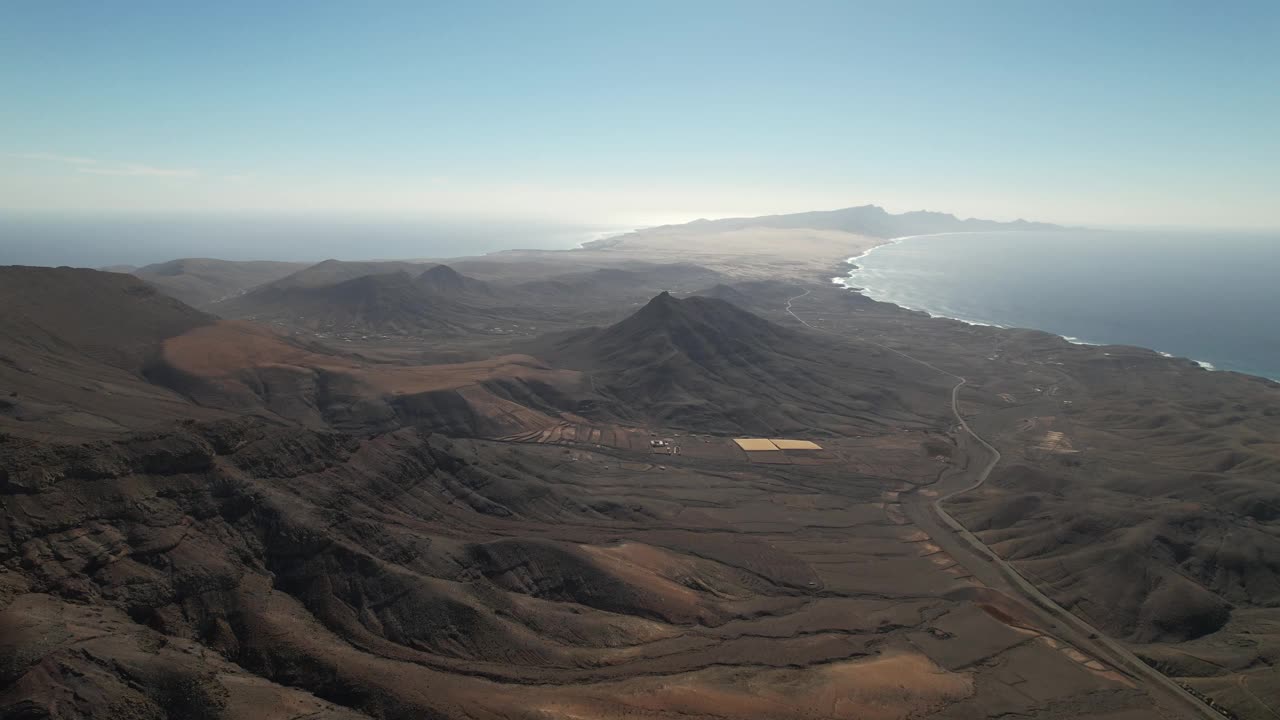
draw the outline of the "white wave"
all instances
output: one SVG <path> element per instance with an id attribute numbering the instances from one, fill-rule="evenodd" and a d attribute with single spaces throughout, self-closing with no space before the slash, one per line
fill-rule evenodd
<path id="1" fill-rule="evenodd" d="M 929 310 L 914 303 L 909 296 L 894 291 L 892 281 L 889 288 L 879 287 L 886 279 L 873 269 L 869 271 L 863 267 L 858 266 L 858 261 L 863 260 L 877 250 L 911 239 L 951 235 L 990 234 L 991 231 L 965 231 L 903 236 L 889 239 L 845 260 L 851 267 L 845 276 L 832 278 L 832 283 L 846 288 L 878 301 L 897 305 L 905 309 L 923 313 L 932 318 L 946 318 L 970 325 L 1008 329 L 1012 326 L 961 317 L 948 308 Z M 1058 335 L 1070 344 L 1082 346 L 1098 347 L 1110 344 L 1088 341 L 1075 336 Z M 1208 371 L 1219 370 L 1212 362 L 1190 359 L 1196 365 Z M 1168 352 L 1153 350 L 1162 357 L 1173 359 L 1181 357 Z"/>
<path id="2" fill-rule="evenodd" d="M 860 287 L 852 282 L 853 277 L 860 269 L 855 262 L 866 257 L 877 249 L 894 243 L 896 241 L 892 239 L 883 244 L 874 246 L 857 255 L 847 258 L 845 263 L 852 266 L 846 275 L 842 276 L 838 276 L 831 279 L 833 284 L 841 285 L 851 290 Z"/>
<path id="3" fill-rule="evenodd" d="M 846 263 L 853 266 L 845 276 L 832 278 L 833 284 L 842 285 L 851 290 L 859 289 L 859 285 L 852 282 L 853 277 L 859 270 L 855 263 L 859 260 L 864 259 L 875 251 L 910 239 L 956 235 L 987 234 L 1001 231 L 956 231 L 939 233 L 910 235 L 886 239 L 883 243 L 873 246 L 854 256 L 847 258 Z"/>
<path id="4" fill-rule="evenodd" d="M 1063 339 L 1072 344 L 1084 346 L 1101 346 L 1102 343 L 1089 342 L 1073 336 L 1065 336 L 1064 334 Z"/>
<path id="5" fill-rule="evenodd" d="M 603 231 L 591 231 L 586 234 L 586 239 L 581 240 L 573 249 L 583 249 L 589 244 L 598 241 L 635 233 L 645 228 L 631 228 L 629 229 L 619 229 Z"/>
<path id="6" fill-rule="evenodd" d="M 932 318 L 945 318 L 971 326 L 988 327 L 1000 329 L 1009 329 L 1009 326 L 988 322 L 981 321 L 945 314 L 937 314 L 921 310 Z"/>

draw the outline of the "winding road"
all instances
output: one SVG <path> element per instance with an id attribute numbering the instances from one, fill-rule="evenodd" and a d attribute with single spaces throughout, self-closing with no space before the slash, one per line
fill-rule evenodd
<path id="1" fill-rule="evenodd" d="M 958 426 L 975 443 L 987 451 L 989 458 L 972 483 L 942 492 L 932 500 L 917 490 L 900 495 L 904 513 L 911 522 L 929 535 L 932 541 L 948 553 L 978 580 L 990 588 L 1021 596 L 1029 613 L 1039 621 L 1046 634 L 1108 663 L 1116 670 L 1134 681 L 1143 682 L 1153 697 L 1164 698 L 1167 706 L 1191 717 L 1221 720 L 1226 716 L 1192 694 L 1172 679 L 1148 665 L 1126 648 L 1052 600 L 950 515 L 941 505 L 948 500 L 981 487 L 1003 457 L 997 448 L 972 429 L 960 410 L 959 395 L 968 379 L 883 344 L 856 336 L 859 341 L 873 345 L 956 380 L 950 394 L 950 406 Z M 810 294 L 811 289 L 786 300 L 785 310 L 796 320 L 811 329 L 846 339 L 841 335 L 811 324 L 794 313 L 793 302 Z M 938 480 L 937 486 L 963 480 L 965 471 Z"/>

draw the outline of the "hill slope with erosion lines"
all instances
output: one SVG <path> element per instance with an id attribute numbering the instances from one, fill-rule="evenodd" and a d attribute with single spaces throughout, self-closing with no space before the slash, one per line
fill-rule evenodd
<path id="1" fill-rule="evenodd" d="M 663 292 L 631 316 L 608 328 L 588 330 L 545 342 L 541 350 L 553 363 L 590 372 L 598 388 L 615 398 L 618 407 L 639 409 L 646 417 L 658 423 L 715 432 L 859 434 L 892 423 L 923 428 L 945 426 L 946 411 L 941 381 L 932 374 L 874 347 L 838 344 L 817 334 L 780 326 L 719 299 L 694 296 L 681 300 Z"/>

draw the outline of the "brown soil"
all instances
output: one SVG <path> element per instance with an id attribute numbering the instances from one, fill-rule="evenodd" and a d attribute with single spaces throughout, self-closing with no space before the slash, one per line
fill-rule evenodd
<path id="1" fill-rule="evenodd" d="M 762 320 L 731 300 L 660 298 L 650 308 L 623 292 L 557 305 L 555 330 L 577 328 L 542 340 L 441 329 L 430 341 L 376 338 L 350 344 L 325 330 L 278 332 L 198 314 L 132 281 L 63 272 L 61 290 L 45 297 L 25 270 L 5 271 L 25 284 L 21 315 L 5 315 L 0 389 L 19 393 L 0 413 L 0 716 L 190 718 L 198 707 L 223 717 L 624 718 L 1166 717 L 1144 684 L 1051 635 L 1019 599 L 982 586 L 967 559 L 910 522 L 902 502 L 981 461 L 954 430 L 944 368 L 968 378 L 961 400 L 970 422 L 1009 458 L 982 488 L 949 501 L 958 517 L 1058 600 L 1245 717 L 1263 717 L 1276 685 L 1267 660 L 1275 649 L 1271 474 L 1275 469 L 1275 387 L 1139 352 L 1075 347 L 1042 335 L 934 321 L 811 283 L 794 312 L 825 312 L 824 334 L 805 329 L 777 306 Z M 592 267 L 612 252 L 599 247 L 557 262 L 539 253 L 542 279 L 571 288 L 707 280 L 706 268 Z M 467 262 L 484 286 L 439 270 L 431 291 L 450 303 L 511 293 L 509 256 Z M 741 275 L 816 271 L 818 241 L 796 245 L 804 258 L 768 256 L 769 232 L 724 229 L 745 251 Z M 823 451 L 780 450 L 771 464 L 730 444 L 748 428 L 763 437 L 819 437 Z M 123 320 L 116 329 L 81 324 L 74 303 L 95 299 Z M 360 279 L 332 263 L 291 286 L 307 290 Z M 1035 448 L 1046 432 L 1061 432 L 1075 453 Z M 653 454 L 650 437 L 679 437 L 680 455 Z M 483 318 L 529 324 L 490 299 Z M 724 246 L 702 248 L 698 262 L 733 253 Z M 553 284 L 518 292 L 561 293 Z M 614 260 L 634 263 L 623 243 Z"/>

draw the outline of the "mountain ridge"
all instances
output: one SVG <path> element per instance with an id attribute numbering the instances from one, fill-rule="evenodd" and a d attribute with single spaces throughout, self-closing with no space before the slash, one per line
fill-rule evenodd
<path id="1" fill-rule="evenodd" d="M 386 273 L 364 274 L 323 285 L 268 284 L 219 305 L 217 310 L 225 316 L 267 320 L 320 331 L 336 330 L 354 332 L 389 332 L 403 334 L 430 332 L 454 333 L 461 329 L 460 320 L 472 311 L 447 298 L 429 293 L 403 268 Z"/>
<path id="2" fill-rule="evenodd" d="M 163 292 L 193 307 L 202 308 L 242 293 L 260 285 L 274 281 L 306 267 L 307 263 L 267 261 L 230 261 L 211 258 L 180 258 L 131 269 L 120 268 L 113 271 L 130 273 L 154 285 Z"/>
<path id="3" fill-rule="evenodd" d="M 893 214 L 876 204 L 830 210 L 758 216 L 715 219 L 698 219 L 688 223 L 663 225 L 636 231 L 630 235 L 639 235 L 683 229 L 694 230 L 727 231 L 755 228 L 833 230 L 887 239 L 911 235 L 950 232 L 1016 230 L 1063 230 L 1068 228 L 1059 225 L 1018 219 L 1010 222 L 996 221 L 977 218 L 961 218 L 949 213 L 922 210 Z M 583 244 L 584 249 L 604 249 L 617 244 L 629 235 L 620 235 Z"/>

